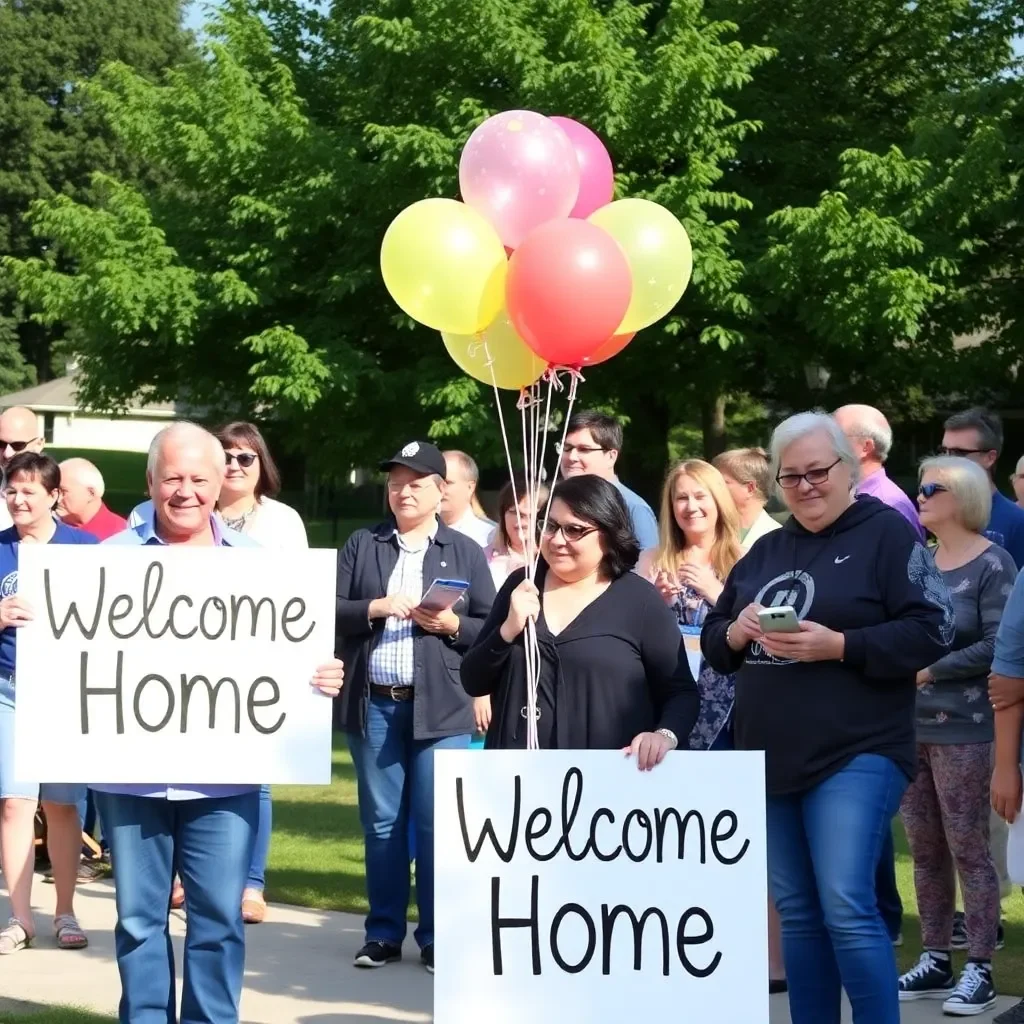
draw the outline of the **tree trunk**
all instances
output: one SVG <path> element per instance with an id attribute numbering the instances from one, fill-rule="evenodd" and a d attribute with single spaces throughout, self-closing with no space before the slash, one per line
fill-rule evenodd
<path id="1" fill-rule="evenodd" d="M 724 394 L 705 395 L 701 410 L 704 454 L 706 459 L 711 460 L 726 449 L 726 433 L 725 418 L 726 398 Z"/>

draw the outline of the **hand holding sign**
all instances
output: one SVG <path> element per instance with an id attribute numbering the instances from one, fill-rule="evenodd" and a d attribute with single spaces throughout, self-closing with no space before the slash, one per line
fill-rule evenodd
<path id="1" fill-rule="evenodd" d="M 653 732 L 642 732 L 633 739 L 632 744 L 623 751 L 627 758 L 635 755 L 639 771 L 649 771 L 655 767 L 663 761 L 667 753 L 674 749 L 676 745 L 665 734 Z"/>
<path id="2" fill-rule="evenodd" d="M 0 600 L 0 628 L 18 627 L 32 621 L 34 616 L 30 607 L 24 600 L 15 595 Z"/>
<path id="3" fill-rule="evenodd" d="M 344 669 L 342 661 L 338 659 L 334 659 L 322 665 L 318 666 L 311 681 L 311 685 L 324 695 L 332 698 L 338 696 L 342 687 L 344 676 Z"/>

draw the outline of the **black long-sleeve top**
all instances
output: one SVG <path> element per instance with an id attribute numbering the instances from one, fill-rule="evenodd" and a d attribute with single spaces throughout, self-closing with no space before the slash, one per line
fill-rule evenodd
<path id="1" fill-rule="evenodd" d="M 543 590 L 547 566 L 541 561 L 535 581 L 541 592 L 542 611 L 537 626 L 541 657 L 539 733 L 542 747 L 565 749 L 619 749 L 629 745 L 637 734 L 667 727 L 684 743 L 698 715 L 699 696 L 691 675 L 675 617 L 650 583 L 630 572 L 617 579 L 556 636 L 550 633 L 543 615 Z M 526 746 L 526 666 L 523 634 L 507 645 L 498 631 L 508 615 L 511 593 L 526 575 L 520 569 L 503 584 L 477 641 L 462 661 L 461 678 L 466 691 L 473 696 L 492 695 L 492 720 L 485 745 L 489 748 L 521 748 Z"/>

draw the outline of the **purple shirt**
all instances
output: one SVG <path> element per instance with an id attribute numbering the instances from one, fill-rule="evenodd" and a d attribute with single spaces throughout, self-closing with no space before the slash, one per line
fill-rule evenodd
<path id="1" fill-rule="evenodd" d="M 221 784 L 217 785 L 129 784 L 97 784 L 90 787 L 96 791 L 115 794 L 164 799 L 175 801 L 229 797 L 259 789 L 258 785 Z M 150 515 L 140 523 L 112 536 L 103 543 L 121 546 L 142 546 L 166 543 L 155 533 L 153 513 L 150 509 Z M 211 523 L 215 546 L 236 547 L 259 547 L 256 543 L 244 535 L 223 526 L 217 516 L 211 516 Z"/>
<path id="2" fill-rule="evenodd" d="M 903 490 L 889 479 L 883 467 L 861 480 L 856 493 L 870 495 L 895 509 L 910 523 L 921 542 L 925 541 L 925 532 L 920 523 L 917 508 Z"/>

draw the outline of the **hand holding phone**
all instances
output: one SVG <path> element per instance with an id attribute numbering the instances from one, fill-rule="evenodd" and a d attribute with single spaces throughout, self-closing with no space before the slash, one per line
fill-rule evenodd
<path id="1" fill-rule="evenodd" d="M 766 634 L 773 633 L 800 633 L 800 623 L 794 608 L 790 606 L 778 606 L 780 607 L 762 608 L 758 613 L 758 619 L 762 632 Z"/>

